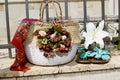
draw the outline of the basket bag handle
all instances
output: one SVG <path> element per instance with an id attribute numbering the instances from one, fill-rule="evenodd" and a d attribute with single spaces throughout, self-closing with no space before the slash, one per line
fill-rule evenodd
<path id="1" fill-rule="evenodd" d="M 56 14 L 59 20 L 62 21 L 62 10 L 59 2 L 53 0 L 51 1 L 47 1 L 44 6 L 42 5 L 44 4 L 41 4 L 40 9 L 40 20 L 43 20 L 44 12 L 44 11 L 46 7 L 49 3 L 53 3 L 54 8 L 56 12 Z M 57 11 L 54 4 L 55 2 L 58 6 L 60 11 L 59 15 L 60 13 L 60 17 L 58 17 Z M 43 9 L 41 8 L 43 7 Z"/>

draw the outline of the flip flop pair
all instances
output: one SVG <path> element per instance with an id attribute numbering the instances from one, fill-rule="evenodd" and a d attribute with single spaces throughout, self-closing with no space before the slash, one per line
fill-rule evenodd
<path id="1" fill-rule="evenodd" d="M 110 54 L 109 50 L 103 50 L 96 47 L 96 48 L 93 49 L 95 50 L 86 50 L 82 48 L 78 48 L 78 52 L 76 62 L 78 63 L 87 64 L 92 63 L 97 64 L 101 64 L 108 63 L 109 62 L 111 57 Z"/>

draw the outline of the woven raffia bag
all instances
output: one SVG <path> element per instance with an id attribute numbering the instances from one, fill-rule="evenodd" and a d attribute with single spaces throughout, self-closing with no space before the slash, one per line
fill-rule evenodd
<path id="1" fill-rule="evenodd" d="M 58 53 L 60 54 L 55 53 L 55 56 L 51 57 L 47 57 L 43 56 L 45 52 L 42 49 L 41 51 L 37 45 L 36 46 L 37 41 L 37 37 L 32 34 L 36 31 L 36 30 L 49 27 L 49 25 L 52 23 L 42 22 L 34 22 L 30 27 L 28 35 L 25 41 L 24 42 L 24 46 L 26 54 L 27 57 L 30 62 L 37 65 L 49 66 L 54 65 L 58 65 L 67 63 L 73 60 L 74 56 L 75 57 L 78 45 L 78 43 L 80 43 L 79 31 L 78 22 L 71 21 L 69 20 L 65 20 L 67 21 L 62 21 L 62 25 L 64 25 L 63 29 L 64 27 L 66 30 L 67 31 L 70 33 L 71 37 L 72 41 L 71 39 L 72 44 L 71 48 L 68 52 L 64 53 Z M 48 1 L 43 8 L 44 9 L 40 11 L 43 12 L 39 15 L 41 16 L 41 15 L 43 16 L 44 10 L 47 4 L 52 2 L 57 3 L 60 9 L 60 15 L 62 15 L 61 12 L 62 14 L 61 10 L 60 5 L 58 2 L 54 1 Z M 42 17 L 41 17 L 42 20 L 44 18 Z"/>

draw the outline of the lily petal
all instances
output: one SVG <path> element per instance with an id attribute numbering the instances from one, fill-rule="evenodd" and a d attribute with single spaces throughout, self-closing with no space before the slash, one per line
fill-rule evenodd
<path id="1" fill-rule="evenodd" d="M 84 32 L 82 36 L 86 39 L 85 40 L 84 45 L 87 50 L 88 48 L 88 46 L 93 43 L 92 36 L 92 35 L 85 32 Z"/>
<path id="2" fill-rule="evenodd" d="M 107 31 L 100 31 L 96 32 L 96 34 L 97 38 L 101 38 L 102 39 L 108 36 L 108 37 L 112 38 L 110 35 Z"/>
<path id="3" fill-rule="evenodd" d="M 86 32 L 82 32 L 81 36 L 82 35 L 84 37 L 88 36 L 87 35 L 87 33 Z"/>
<path id="4" fill-rule="evenodd" d="M 90 34 L 94 32 L 96 28 L 96 26 L 92 23 L 91 22 L 86 25 L 86 29 L 87 33 L 91 33 Z"/>
<path id="5" fill-rule="evenodd" d="M 96 31 L 100 31 L 103 30 L 104 26 L 104 21 L 105 20 L 101 21 L 96 29 Z"/>
<path id="6" fill-rule="evenodd" d="M 96 42 L 98 45 L 99 43 L 100 49 L 104 48 L 104 43 L 102 39 L 97 39 Z"/>
<path id="7" fill-rule="evenodd" d="M 88 50 L 88 46 L 93 43 L 93 40 L 85 40 L 84 45 L 86 50 L 87 48 Z"/>

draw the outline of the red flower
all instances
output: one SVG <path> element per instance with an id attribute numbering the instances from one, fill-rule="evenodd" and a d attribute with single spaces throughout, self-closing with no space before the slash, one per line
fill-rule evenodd
<path id="1" fill-rule="evenodd" d="M 67 47 L 71 47 L 71 41 L 68 41 L 66 44 Z"/>
<path id="2" fill-rule="evenodd" d="M 39 49 L 43 49 L 43 46 L 41 45 L 40 44 Z"/>
<path id="3" fill-rule="evenodd" d="M 46 53 L 42 54 L 46 57 L 48 57 L 48 54 Z"/>
<path id="4" fill-rule="evenodd" d="M 59 48 L 60 52 L 64 52 L 65 50 L 65 48 L 61 48 L 63 47 Z"/>
<path id="5" fill-rule="evenodd" d="M 55 53 L 53 52 L 49 52 L 50 57 L 51 56 L 55 56 Z"/>
<path id="6" fill-rule="evenodd" d="M 47 45 L 45 48 L 45 51 L 49 52 L 50 50 L 50 49 Z"/>

